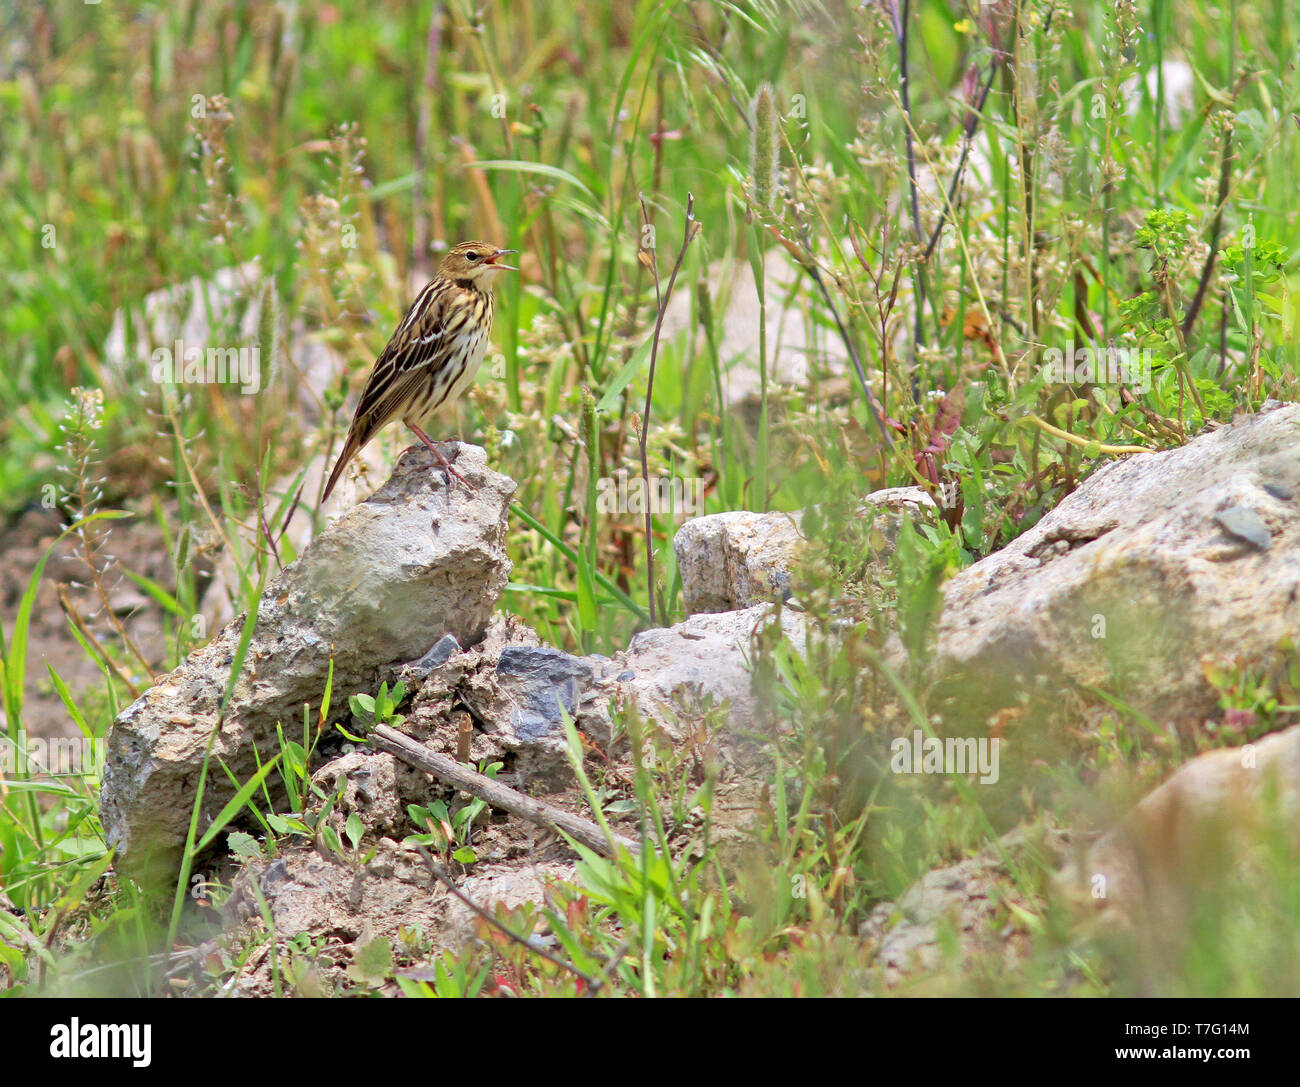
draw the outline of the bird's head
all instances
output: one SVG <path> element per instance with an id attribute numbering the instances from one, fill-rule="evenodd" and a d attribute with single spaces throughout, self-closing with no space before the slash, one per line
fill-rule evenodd
<path id="1" fill-rule="evenodd" d="M 439 275 L 454 280 L 467 280 L 479 287 L 489 286 L 495 273 L 508 270 L 518 270 L 515 266 L 503 262 L 502 258 L 518 251 L 499 248 L 489 243 L 478 241 L 470 241 L 455 245 L 443 258 L 439 267 Z"/>

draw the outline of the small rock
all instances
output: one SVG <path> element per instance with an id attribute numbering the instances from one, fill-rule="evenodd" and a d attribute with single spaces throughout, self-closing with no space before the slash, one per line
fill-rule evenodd
<path id="1" fill-rule="evenodd" d="M 594 701 L 604 701 L 597 682 L 606 671 L 602 662 L 573 656 L 551 647 L 508 645 L 501 649 L 493 673 L 480 673 L 475 682 L 459 691 L 489 739 L 498 743 L 503 751 L 518 753 L 516 768 L 523 780 L 546 779 L 562 785 L 571 779 L 565 754 L 565 737 L 561 712 L 591 728 L 590 712 Z M 596 720 L 604 721 L 598 711 Z"/>
<path id="2" fill-rule="evenodd" d="M 423 679 L 433 670 L 440 667 L 447 662 L 453 654 L 461 652 L 461 647 L 455 636 L 449 633 L 445 635 L 425 654 L 417 661 L 407 665 L 413 675 L 418 678 Z"/>
<path id="3" fill-rule="evenodd" d="M 790 601 L 793 592 L 791 570 L 802 542 L 802 513 L 735 511 L 695 518 L 681 525 L 673 542 L 683 586 L 683 601 L 688 614 L 725 612 L 745 608 L 764 601 Z M 873 561 L 882 562 L 895 546 L 903 520 L 934 521 L 938 510 L 932 498 L 920 487 L 887 488 L 867 495 L 858 509 L 859 518 L 872 518 L 871 548 Z"/>
<path id="4" fill-rule="evenodd" d="M 789 568 L 801 539 L 799 513 L 756 513 L 737 510 L 688 520 L 676 533 L 674 547 L 683 585 L 684 606 L 689 614 L 733 611 L 766 600 L 783 599 L 789 595 Z"/>
<path id="5" fill-rule="evenodd" d="M 1253 545 L 1261 550 L 1268 550 L 1272 543 L 1272 535 L 1267 525 L 1256 511 L 1247 506 L 1237 505 L 1224 510 L 1215 516 L 1215 520 L 1225 531 Z"/>

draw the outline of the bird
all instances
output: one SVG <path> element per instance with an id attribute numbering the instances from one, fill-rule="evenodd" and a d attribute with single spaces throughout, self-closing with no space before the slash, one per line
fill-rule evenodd
<path id="1" fill-rule="evenodd" d="M 454 246 L 444 255 L 434 276 L 418 294 L 377 359 L 363 389 L 341 451 L 323 493 L 322 502 L 327 500 L 348 462 L 387 424 L 399 418 L 436 457 L 439 465 L 469 489 L 474 489 L 455 469 L 420 426 L 442 405 L 455 401 L 471 386 L 484 355 L 492 328 L 494 304 L 492 286 L 498 272 L 519 270 L 500 259 L 517 252 L 480 241 L 467 241 Z"/>

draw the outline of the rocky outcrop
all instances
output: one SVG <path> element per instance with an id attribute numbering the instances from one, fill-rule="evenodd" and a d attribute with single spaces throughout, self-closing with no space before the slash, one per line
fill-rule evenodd
<path id="1" fill-rule="evenodd" d="M 240 616 L 119 715 L 110 733 L 101 802 L 104 827 L 124 872 L 143 877 L 154 871 L 171 873 L 183 842 L 205 752 L 215 729 L 200 828 L 221 809 L 233 792 L 221 763 L 241 782 L 257 771 L 256 749 L 264 760 L 278 752 L 277 723 L 290 735 L 300 735 L 305 705 L 318 708 L 333 660 L 334 707 L 346 709 L 348 691 L 375 689 L 380 668 L 420 656 L 447 634 L 468 646 L 481 636 L 511 570 L 505 547 L 506 513 L 515 483 L 487 469 L 483 450 L 462 444 L 455 463 L 477 490 L 448 485 L 429 454 L 421 449 L 403 457 L 388 484 L 329 527 L 300 558 L 269 584 L 262 596 L 248 649 L 223 715 L 219 712 L 244 624 Z"/>
<path id="2" fill-rule="evenodd" d="M 1216 695 L 1202 674 L 1201 658 L 1228 654 L 1248 665 L 1264 665 L 1275 657 L 1279 643 L 1300 633 L 1300 408 L 1292 404 L 1247 417 L 1165 453 L 1132 456 L 1101 468 L 1036 525 L 1005 548 L 949 579 L 937 636 L 937 667 L 952 707 L 976 724 L 1000 708 L 1016 705 L 1037 683 L 1054 693 L 1064 688 L 1099 687 L 1159 721 L 1194 726 L 1216 707 Z"/>
<path id="3" fill-rule="evenodd" d="M 457 465 L 477 489 L 451 488 L 423 450 L 405 456 L 387 485 L 327 528 L 264 592 L 244 663 L 223 717 L 219 713 L 244 622 L 240 616 L 118 716 L 110 735 L 101 804 L 105 827 L 123 873 L 143 879 L 173 875 L 185 839 L 201 770 L 215 729 L 200 825 L 207 826 L 234 793 L 221 764 L 241 783 L 280 751 L 277 724 L 292 738 L 300 735 L 305 705 L 316 714 L 333 660 L 333 716 L 346 712 L 348 694 L 399 681 L 415 696 L 404 710 L 410 734 L 444 752 L 465 752 L 475 764 L 511 757 L 511 780 L 521 788 L 560 789 L 573 778 L 565 754 L 564 715 L 599 745 L 612 735 L 614 707 L 631 708 L 677 739 L 679 717 L 719 706 L 738 733 L 753 728 L 760 717 L 749 670 L 756 632 L 778 619 L 772 605 L 691 617 L 674 627 L 642 631 L 615 657 L 579 657 L 540 644 L 536 634 L 514 618 L 489 616 L 509 576 L 504 540 L 512 481 L 487 470 L 483 450 L 461 445 Z M 339 810 L 362 813 L 372 831 L 398 834 L 408 805 L 426 800 L 427 784 L 391 764 L 390 756 L 348 754 L 326 783 L 340 792 Z M 782 634 L 802 646 L 803 616 L 785 608 L 779 618 Z M 454 714 L 468 711 L 457 728 L 448 727 Z"/>

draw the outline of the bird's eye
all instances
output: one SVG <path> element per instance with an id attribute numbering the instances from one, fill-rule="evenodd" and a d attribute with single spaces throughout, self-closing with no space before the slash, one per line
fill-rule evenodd
<path id="1" fill-rule="evenodd" d="M 471 262 L 475 262 L 479 260 L 481 255 L 478 251 L 472 251 L 466 254 L 466 258 Z"/>

